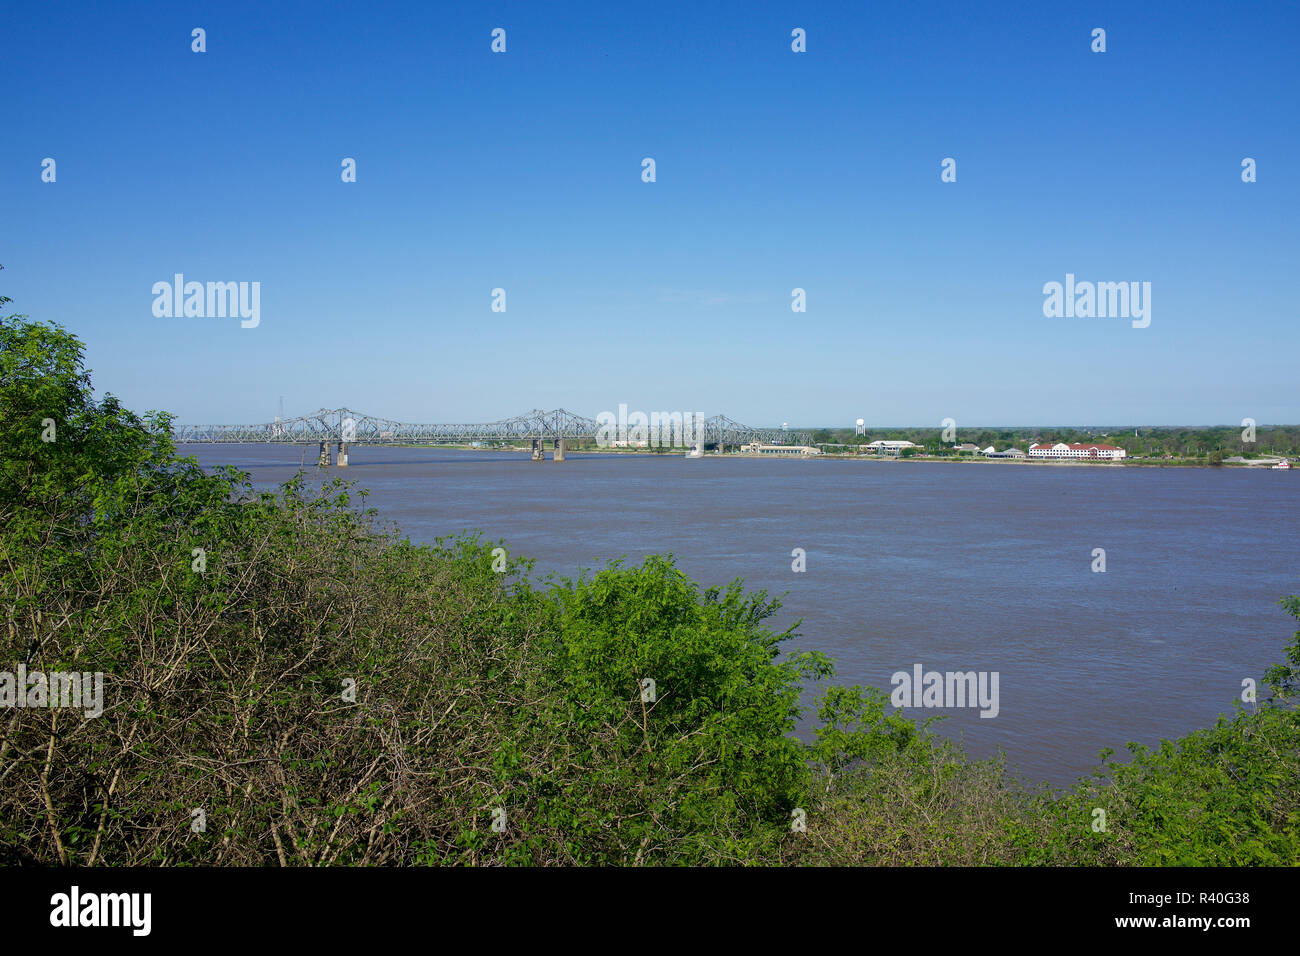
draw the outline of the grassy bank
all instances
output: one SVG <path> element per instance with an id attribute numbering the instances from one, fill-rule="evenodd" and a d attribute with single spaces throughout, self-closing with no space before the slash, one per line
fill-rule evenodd
<path id="1" fill-rule="evenodd" d="M 61 329 L 12 317 L 0 321 L 0 595 L 5 614 L 0 670 L 104 673 L 103 716 L 50 707 L 0 708 L 0 859 L 7 863 L 123 865 L 718 864 L 1297 864 L 1300 854 L 1300 721 L 1291 703 L 1300 679 L 1300 632 L 1287 646 L 1262 704 L 1121 764 L 1104 761 L 1094 777 L 1061 794 L 1018 785 L 998 761 L 978 761 L 898 714 L 878 689 L 831 686 L 818 701 L 818 728 L 811 744 L 793 736 L 803 683 L 831 676 L 831 662 L 768 624 L 779 604 L 740 585 L 701 590 L 664 556 L 543 587 L 530 579 L 528 562 L 474 536 L 419 547 L 379 527 L 346 486 L 289 483 L 275 493 L 259 493 L 233 468 L 208 473 L 174 452 L 167 415 L 136 416 L 110 397 L 95 401 L 77 340 Z"/>

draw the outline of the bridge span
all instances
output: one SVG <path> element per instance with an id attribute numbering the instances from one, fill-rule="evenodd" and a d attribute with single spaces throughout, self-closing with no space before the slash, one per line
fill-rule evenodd
<path id="1" fill-rule="evenodd" d="M 191 425 L 178 427 L 173 434 L 177 443 L 242 443 L 319 444 L 319 465 L 330 465 L 329 445 L 337 445 L 337 465 L 347 466 L 349 445 L 419 445 L 530 442 L 533 460 L 543 462 L 545 443 L 554 443 L 554 461 L 563 461 L 566 449 L 585 443 L 608 445 L 609 425 L 562 409 L 547 411 L 538 409 L 509 419 L 477 424 L 412 424 L 373 416 L 346 408 L 324 409 L 303 416 L 250 425 Z M 722 450 L 748 443 L 810 444 L 809 433 L 745 426 L 720 414 L 703 420 L 702 428 L 691 429 L 687 421 L 684 436 L 681 415 L 662 423 L 659 434 L 665 443 L 685 444 L 698 443 L 702 431 L 702 445 Z"/>

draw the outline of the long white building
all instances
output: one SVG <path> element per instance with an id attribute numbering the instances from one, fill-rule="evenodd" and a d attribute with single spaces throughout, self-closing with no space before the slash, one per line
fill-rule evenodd
<path id="1" fill-rule="evenodd" d="M 922 447 L 910 441 L 904 440 L 875 440 L 863 446 L 860 450 L 860 454 L 874 453 L 878 455 L 887 453 L 897 456 L 905 449 Z"/>
<path id="2" fill-rule="evenodd" d="M 782 445 L 758 443 L 741 444 L 740 453 L 776 456 L 791 457 L 799 456 L 804 457 L 816 456 L 821 454 L 821 450 L 813 446 L 791 445 Z"/>
<path id="3" fill-rule="evenodd" d="M 1119 460 L 1126 457 L 1126 450 L 1113 445 L 1100 443 L 1081 444 L 1077 443 L 1058 443 L 1052 445 L 1035 443 L 1029 446 L 1028 457 L 1039 459 L 1082 460 Z"/>

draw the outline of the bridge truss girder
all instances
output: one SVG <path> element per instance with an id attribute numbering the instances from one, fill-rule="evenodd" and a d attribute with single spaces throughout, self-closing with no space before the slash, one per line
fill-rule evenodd
<path id="1" fill-rule="evenodd" d="M 178 443 L 285 443 L 342 442 L 350 444 L 424 444 L 545 440 L 595 441 L 600 427 L 596 420 L 559 409 L 548 411 L 538 409 L 501 421 L 473 424 L 423 424 L 403 423 L 341 408 L 323 409 L 303 416 L 260 424 L 240 425 L 192 425 L 176 428 L 175 439 Z M 755 442 L 766 443 L 809 444 L 809 434 L 775 429 L 751 428 L 720 415 L 705 420 L 704 437 L 706 445 L 733 446 Z"/>

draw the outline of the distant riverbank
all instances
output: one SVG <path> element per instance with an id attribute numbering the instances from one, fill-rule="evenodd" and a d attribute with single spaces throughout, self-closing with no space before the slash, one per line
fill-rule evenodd
<path id="1" fill-rule="evenodd" d="M 1218 468 L 1272 470 L 1271 462 L 1254 464 L 1235 462 L 1212 463 L 1204 459 L 1127 459 L 1117 462 L 1105 461 L 1024 459 L 989 458 L 976 456 L 956 458 L 929 456 L 916 456 L 908 458 L 895 458 L 891 456 L 868 456 L 824 455 L 819 457 L 827 460 L 850 461 L 868 461 L 893 463 L 916 462 L 1032 466 L 1115 468 L 1137 467 L 1152 468 Z M 733 456 L 738 457 L 762 457 L 758 456 Z"/>
<path id="2" fill-rule="evenodd" d="M 977 455 L 954 457 L 919 455 L 910 456 L 833 454 L 776 456 L 753 453 L 731 452 L 723 454 L 708 451 L 703 458 L 814 461 L 854 461 L 888 463 L 949 463 L 1022 466 L 1121 468 L 1129 467 L 1152 468 L 1221 468 L 1271 470 L 1271 465 L 1282 458 L 1271 458 L 1254 463 L 1228 461 L 1213 463 L 1204 458 L 1178 459 L 1155 459 L 1127 458 L 1121 461 L 1107 461 L 993 458 Z M 565 447 L 568 455 L 609 455 L 633 457 L 684 457 L 688 448 L 675 448 L 663 450 L 586 447 Z M 510 454 L 531 454 L 531 446 L 496 447 L 476 447 L 468 444 L 424 445 L 385 445 L 384 447 L 429 448 Z M 547 448 L 548 458 L 554 450 Z"/>

